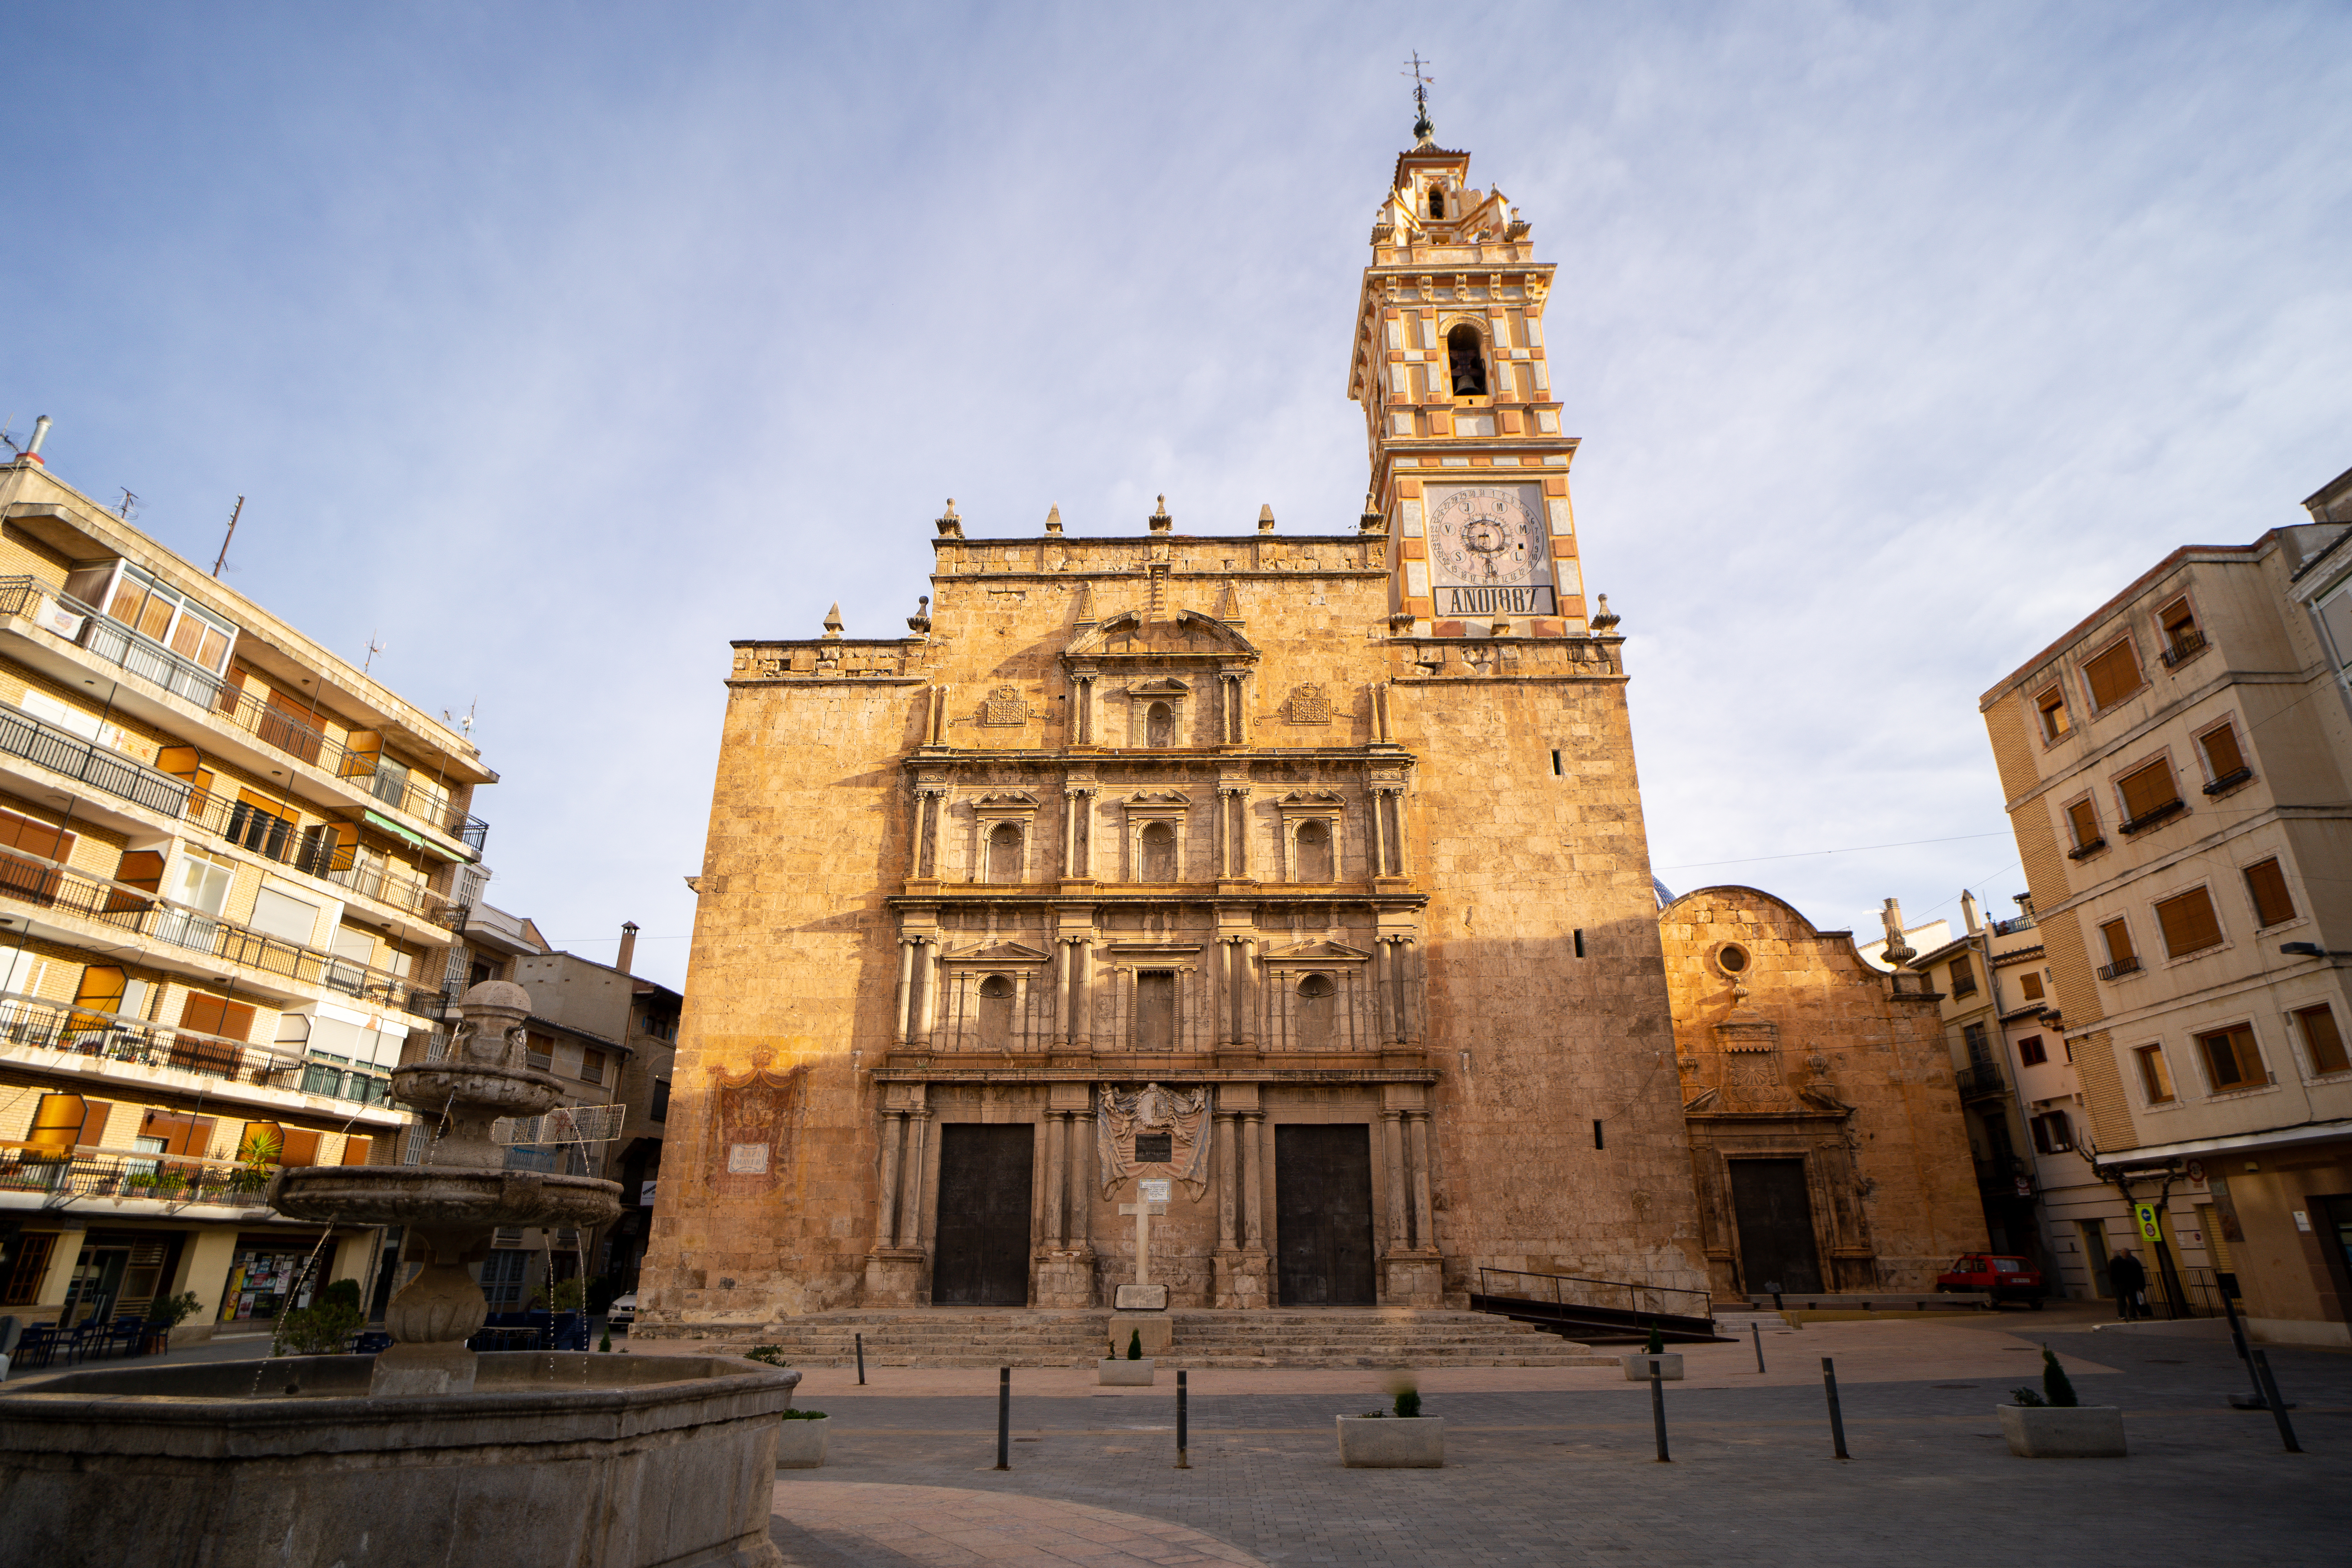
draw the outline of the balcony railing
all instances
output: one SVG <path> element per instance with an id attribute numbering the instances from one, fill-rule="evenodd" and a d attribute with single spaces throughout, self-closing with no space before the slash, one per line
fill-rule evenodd
<path id="1" fill-rule="evenodd" d="M 75 1197 L 110 1197 L 255 1207 L 276 1167 L 165 1154 L 145 1157 L 76 1152 L 68 1158 L 19 1145 L 0 1147 L 0 1191 L 45 1193 L 59 1203 Z"/>
<path id="2" fill-rule="evenodd" d="M 2138 973 L 2142 970 L 2142 963 L 2137 956 L 2116 959 L 2107 964 L 2100 966 L 2096 973 L 2101 980 L 2114 980 L 2128 974 Z"/>
<path id="3" fill-rule="evenodd" d="M 2074 860 L 2081 860 L 2106 847 L 2106 842 L 2102 836 L 2090 840 L 2067 852 L 2067 858 Z"/>
<path id="4" fill-rule="evenodd" d="M 191 795 L 184 818 L 246 849 L 290 866 L 302 873 L 448 927 L 464 907 L 439 896 L 424 879 L 404 872 L 398 863 L 364 850 L 348 851 L 331 837 L 305 837 L 292 820 L 247 803 L 205 791 Z"/>
<path id="5" fill-rule="evenodd" d="M 1960 1069 L 1956 1074 L 1956 1084 L 1961 1097 L 1965 1099 L 2006 1093 L 2006 1082 L 1998 1065 L 1990 1063 L 1978 1063 Z"/>
<path id="6" fill-rule="evenodd" d="M 29 576 L 0 577 L 0 614 L 28 614 L 43 594 L 84 622 L 76 640 L 80 647 L 160 688 L 201 706 L 279 751 L 357 784 L 386 805 L 434 825 L 480 854 L 488 825 L 468 814 L 452 811 L 446 792 L 406 769 L 384 765 L 380 753 L 354 751 L 331 738 L 311 715 L 268 702 L 143 637 L 89 605 Z"/>
<path id="7" fill-rule="evenodd" d="M 409 979 L 343 957 L 321 952 L 215 915 L 161 898 L 148 889 L 99 877 L 16 849 L 0 849 L 0 897 L 64 912 L 305 984 L 324 986 L 352 996 L 404 1010 L 412 992 Z"/>
<path id="8" fill-rule="evenodd" d="M 1991 921 L 1990 930 L 1995 936 L 2007 936 L 2034 929 L 2036 922 L 2031 915 L 2021 915 L 2011 919 Z"/>
<path id="9" fill-rule="evenodd" d="M 6 1045 L 65 1052 L 125 1064 L 169 1068 L 231 1081 L 268 1085 L 273 1075 L 294 1071 L 294 1064 L 265 1048 L 246 1042 L 14 993 L 0 993 L 0 1041 Z"/>
<path id="10" fill-rule="evenodd" d="M 2155 806 L 2140 816 L 2120 824 L 2120 831 L 2126 836 L 2134 835 L 2146 829 L 2157 826 L 2187 809 L 2185 801 L 2178 797 Z"/>
<path id="11" fill-rule="evenodd" d="M 2189 631 L 2177 637 L 2161 654 L 2162 663 L 2168 668 L 2176 667 L 2202 651 L 2209 646 L 2207 639 L 2200 631 Z"/>
<path id="12" fill-rule="evenodd" d="M 2208 796 L 2216 796 L 2228 792 L 2252 778 L 2253 774 L 2251 767 L 2242 766 L 2221 776 L 2203 787 L 2202 793 Z"/>
<path id="13" fill-rule="evenodd" d="M 105 747 L 16 710 L 0 708 L 0 748 L 50 770 L 169 816 L 180 816 L 185 806 L 192 786 L 186 782 L 138 763 Z"/>

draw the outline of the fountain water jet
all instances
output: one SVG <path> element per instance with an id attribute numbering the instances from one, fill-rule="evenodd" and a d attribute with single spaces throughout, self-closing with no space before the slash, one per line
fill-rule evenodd
<path id="1" fill-rule="evenodd" d="M 442 1121 L 427 1163 L 413 1166 L 303 1167 L 281 1171 L 268 1194 L 272 1206 L 294 1218 L 404 1226 L 431 1258 L 386 1310 L 394 1346 L 374 1357 L 318 1356 L 71 1373 L 0 1394 L 0 1512 L 15 1553 L 58 1566 L 135 1561 L 152 1568 L 245 1568 L 314 1561 L 349 1567 L 494 1560 L 513 1568 L 768 1568 L 782 1562 L 766 1532 L 778 1423 L 801 1374 L 730 1358 L 469 1352 L 464 1342 L 484 1324 L 488 1304 L 465 1266 L 485 1257 L 497 1226 L 594 1226 L 619 1213 L 619 1185 L 592 1178 L 507 1170 L 489 1128 L 497 1117 L 539 1115 L 561 1100 L 561 1083 L 524 1064 L 526 991 L 495 981 L 469 990 L 450 1055 L 394 1069 L 394 1097 Z"/>

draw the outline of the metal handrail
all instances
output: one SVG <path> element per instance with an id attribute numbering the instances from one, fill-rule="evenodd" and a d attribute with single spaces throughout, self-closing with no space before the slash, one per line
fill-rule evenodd
<path id="1" fill-rule="evenodd" d="M 299 840 L 295 819 L 209 791 L 193 793 L 184 817 L 250 851 L 291 867 L 303 874 L 445 925 L 457 906 L 439 896 L 424 878 L 396 874 L 399 863 L 362 850 L 341 867 Z"/>
<path id="2" fill-rule="evenodd" d="M 217 1204 L 251 1207 L 259 1201 L 273 1167 L 160 1153 L 145 1157 L 74 1152 L 70 1158 L 44 1157 L 39 1152 L 18 1145 L 0 1151 L 0 1191 L 40 1191 L 59 1201 L 80 1197 L 151 1198 L 162 1202 Z"/>
<path id="3" fill-rule="evenodd" d="M 2188 809 L 2186 801 L 2177 795 L 2172 800 L 2158 805 L 2143 814 L 2120 824 L 2119 831 L 2128 837 L 2155 826 Z"/>
<path id="4" fill-rule="evenodd" d="M 1576 1306 L 1696 1318 L 1712 1318 L 1711 1293 L 1708 1289 L 1659 1286 L 1654 1284 L 1480 1267 L 1481 1295 L 1543 1301 L 1564 1308 Z M 1627 1292 L 1627 1304 L 1622 1308 L 1604 1301 L 1563 1300 L 1561 1286 L 1600 1287 Z M 1487 1289 L 1491 1277 L 1545 1281 L 1550 1292 L 1547 1298 Z M 1686 1312 L 1643 1303 L 1643 1293 L 1663 1297 L 1679 1296 L 1696 1299 L 1699 1310 Z"/>
<path id="5" fill-rule="evenodd" d="M 412 988 L 410 979 L 350 959 L 318 951 L 159 896 L 152 890 L 103 878 L 16 848 L 0 848 L 0 896 L 65 912 L 303 984 L 320 986 L 403 1009 Z"/>
<path id="6" fill-rule="evenodd" d="M 447 792 L 413 774 L 397 785 L 395 799 L 366 782 L 381 776 L 390 787 L 393 775 L 377 773 L 379 753 L 353 752 L 301 712 L 270 704 L 110 617 L 100 609 L 30 576 L 0 577 L 0 614 L 24 614 L 43 594 L 85 622 L 74 642 L 79 647 L 175 695 L 204 708 L 281 752 L 343 779 L 352 781 L 383 805 L 414 816 L 454 837 L 479 854 L 483 847 L 488 824 L 466 812 L 452 813 Z"/>
<path id="7" fill-rule="evenodd" d="M 1955 1076 L 1957 1091 L 1964 1097 L 1976 1095 L 2004 1092 L 2008 1086 L 1997 1064 L 1979 1063 L 1958 1069 Z"/>

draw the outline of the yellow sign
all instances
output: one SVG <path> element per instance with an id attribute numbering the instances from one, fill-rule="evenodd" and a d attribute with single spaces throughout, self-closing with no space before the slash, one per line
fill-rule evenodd
<path id="1" fill-rule="evenodd" d="M 2142 1204 L 2135 1206 L 2138 1226 L 2145 1238 L 2151 1243 L 2162 1240 L 2158 1208 L 2153 1205 Z"/>

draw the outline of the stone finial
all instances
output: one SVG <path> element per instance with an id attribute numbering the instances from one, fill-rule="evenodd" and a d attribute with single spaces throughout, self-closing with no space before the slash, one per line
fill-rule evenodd
<path id="1" fill-rule="evenodd" d="M 1902 968 L 1916 955 L 1916 951 L 1910 947 L 1905 938 L 1903 918 L 1898 899 L 1891 898 L 1885 899 L 1881 919 L 1887 935 L 1883 955 L 1890 967 Z"/>
<path id="2" fill-rule="evenodd" d="M 963 537 L 961 524 L 952 498 L 949 498 L 943 514 L 934 521 L 939 537 L 959 539 Z"/>
<path id="3" fill-rule="evenodd" d="M 1269 503 L 1262 505 L 1257 520 L 1257 531 L 1262 533 L 1272 533 L 1276 527 L 1276 521 Z"/>
<path id="4" fill-rule="evenodd" d="M 1157 498 L 1156 510 L 1147 519 L 1150 533 L 1168 534 L 1172 530 L 1172 516 L 1168 512 L 1164 493 Z"/>
<path id="5" fill-rule="evenodd" d="M 908 617 L 907 623 L 910 630 L 919 635 L 927 635 L 932 627 L 929 611 L 929 599 L 927 595 L 919 598 L 919 609 L 915 616 Z"/>
<path id="6" fill-rule="evenodd" d="M 1045 533 L 1051 536 L 1061 536 L 1064 532 L 1064 527 L 1058 510 L 1058 503 L 1050 507 L 1045 528 Z"/>
<path id="7" fill-rule="evenodd" d="M 1368 492 L 1360 520 L 1360 532 L 1365 534 L 1381 533 L 1385 531 L 1386 524 L 1384 514 L 1380 510 L 1375 496 Z"/>
<path id="8" fill-rule="evenodd" d="M 1591 618 L 1590 625 L 1594 635 L 1607 635 L 1620 624 L 1621 618 L 1609 610 L 1607 595 L 1603 594 L 1598 596 L 1599 613 Z"/>
<path id="9" fill-rule="evenodd" d="M 824 639 L 829 640 L 839 640 L 843 635 L 843 624 L 836 601 L 830 608 L 823 623 Z"/>

